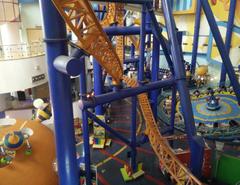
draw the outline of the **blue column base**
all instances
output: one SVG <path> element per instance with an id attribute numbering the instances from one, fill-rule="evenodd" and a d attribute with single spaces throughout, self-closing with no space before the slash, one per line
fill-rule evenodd
<path id="1" fill-rule="evenodd" d="M 190 159 L 190 169 L 191 171 L 196 177 L 201 178 L 202 174 L 202 167 L 204 156 L 204 152 L 205 144 L 203 138 L 199 136 L 194 136 L 190 141 L 191 154 Z"/>

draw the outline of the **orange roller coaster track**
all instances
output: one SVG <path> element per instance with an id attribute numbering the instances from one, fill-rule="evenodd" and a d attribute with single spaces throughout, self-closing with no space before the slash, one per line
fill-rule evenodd
<path id="1" fill-rule="evenodd" d="M 112 25 L 114 23 L 115 23 L 119 26 L 124 26 L 124 4 L 120 3 L 108 3 L 107 6 L 107 10 L 108 10 L 106 15 L 102 21 L 101 20 L 101 24 L 104 28 L 105 27 Z M 124 58 L 124 37 L 122 36 L 117 36 L 116 39 L 116 52 L 123 66 Z"/>
<path id="2" fill-rule="evenodd" d="M 137 87 L 138 85 L 137 81 L 122 75 L 122 65 L 119 58 L 116 53 L 111 43 L 102 28 L 96 17 L 88 0 L 52 0 L 65 21 L 72 30 L 77 36 L 79 40 L 77 44 L 79 47 L 95 57 L 103 68 L 118 82 L 122 80 L 130 87 Z M 162 167 L 170 174 L 173 181 L 174 182 L 179 185 L 200 185 L 202 184 L 177 158 L 169 145 L 167 140 L 161 134 L 154 118 L 152 112 L 148 99 L 147 94 L 139 94 L 138 97 L 139 104 L 141 108 L 146 125 L 146 132 L 148 136 L 153 149 L 157 156 Z"/>
<path id="3" fill-rule="evenodd" d="M 107 36 L 103 30 L 88 1 L 82 0 L 81 1 L 75 0 L 54 0 L 53 2 L 65 21 L 71 29 L 76 35 L 79 41 L 75 44 L 97 59 L 102 66 L 113 78 L 117 82 L 119 82 L 123 72 L 122 66 L 118 57 L 112 45 Z"/>

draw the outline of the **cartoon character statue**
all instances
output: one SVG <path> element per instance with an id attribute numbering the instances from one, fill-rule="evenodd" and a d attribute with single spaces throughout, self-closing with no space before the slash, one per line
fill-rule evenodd
<path id="1" fill-rule="evenodd" d="M 37 99 L 35 100 L 34 100 L 33 104 L 36 109 L 37 109 L 36 116 L 34 116 L 36 120 L 42 121 L 40 122 L 47 120 L 48 118 L 49 120 L 52 115 L 51 111 L 51 107 L 49 103 L 45 103 L 42 99 Z"/>

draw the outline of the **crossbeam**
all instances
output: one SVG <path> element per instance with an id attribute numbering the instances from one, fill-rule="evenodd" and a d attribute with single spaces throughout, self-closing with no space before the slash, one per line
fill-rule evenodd
<path id="1" fill-rule="evenodd" d="M 66 1 L 58 0 L 53 0 L 53 2 L 56 7 L 61 14 L 65 21 L 75 34 L 78 39 L 77 46 L 96 58 L 102 67 L 104 67 L 107 72 L 113 77 L 115 81 L 120 82 L 123 72 L 122 66 L 120 60 L 115 51 L 111 43 L 106 34 L 103 30 L 98 20 L 95 15 L 93 10 L 88 0 L 64 0 Z"/>

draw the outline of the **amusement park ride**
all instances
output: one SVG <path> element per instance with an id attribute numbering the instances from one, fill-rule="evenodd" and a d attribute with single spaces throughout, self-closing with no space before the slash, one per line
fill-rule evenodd
<path id="1" fill-rule="evenodd" d="M 79 105 L 82 111 L 84 145 L 86 173 L 86 184 L 91 185 L 91 179 L 89 139 L 88 117 L 106 129 L 128 145 L 132 150 L 132 162 L 131 167 L 135 170 L 136 166 L 135 162 L 136 152 L 136 130 L 134 126 L 135 119 L 133 117 L 132 137 L 130 141 L 114 131 L 94 114 L 88 111 L 88 109 L 116 100 L 128 97 L 132 97 L 132 104 L 136 105 L 136 95 L 138 98 L 138 102 L 144 117 L 146 125 L 146 134 L 159 160 L 161 166 L 170 174 L 172 181 L 178 184 L 202 184 L 198 179 L 201 175 L 204 152 L 204 140 L 196 134 L 190 97 L 186 82 L 186 79 L 181 50 L 179 44 L 174 19 L 171 10 L 170 1 L 166 0 L 161 1 L 162 5 L 160 11 L 164 15 L 166 28 L 168 35 L 168 41 L 162 34 L 162 29 L 158 23 L 154 12 L 155 8 L 159 9 L 159 7 L 154 7 L 151 0 L 128 0 L 120 1 L 116 0 L 106 1 L 109 8 L 108 14 L 101 23 L 96 16 L 88 0 L 52 0 L 54 4 L 64 21 L 77 37 L 78 40 L 75 44 L 76 48 L 74 55 L 80 67 L 79 69 L 73 68 L 72 60 L 53 62 L 58 55 L 66 55 L 65 24 L 54 10 L 51 2 L 41 1 L 47 48 L 51 90 L 55 119 L 56 131 L 57 153 L 59 153 L 59 174 L 61 184 L 78 184 L 78 178 L 76 160 L 75 154 L 74 137 L 71 133 L 73 129 L 70 125 L 72 121 L 69 91 L 69 76 L 71 72 L 78 71 L 80 75 L 82 98 Z M 156 105 L 153 105 L 153 112 L 149 102 L 147 92 L 153 91 L 152 96 L 152 101 L 157 103 L 155 90 L 167 86 L 172 86 L 174 97 L 178 89 L 186 131 L 191 153 L 189 169 L 177 159 L 168 142 L 161 134 L 156 123 Z M 113 92 L 100 95 L 96 95 L 90 99 L 85 98 L 86 91 L 85 82 L 84 65 L 84 54 L 92 55 L 113 79 L 113 84 L 118 85 L 122 83 L 131 88 L 117 89 Z M 140 34 L 140 54 L 138 68 L 138 76 L 137 80 L 129 78 L 123 75 L 123 41 L 122 36 Z M 240 100 L 239 87 L 232 65 L 212 12 L 207 1 L 202 0 L 197 2 L 204 10 L 217 45 L 219 49 L 224 63 L 238 100 Z M 142 18 L 140 27 L 123 27 L 122 14 L 123 5 L 118 3 L 123 3 L 138 4 L 142 6 Z M 148 83 L 144 82 L 144 61 L 145 39 L 146 33 L 152 33 L 154 37 L 153 44 L 153 75 L 152 82 Z M 171 79 L 159 81 L 156 77 L 158 66 L 159 48 L 160 44 L 173 75 Z M 117 52 L 113 47 L 108 36 L 118 36 L 117 43 Z M 55 26 L 56 32 L 52 32 L 52 23 Z M 63 117 L 62 112 L 65 113 Z"/>
<path id="2" fill-rule="evenodd" d="M 169 175 L 172 182 L 179 185 L 199 185 L 204 184 L 200 181 L 204 165 L 205 155 L 207 148 L 202 137 L 197 134 L 189 90 L 188 88 L 183 56 L 171 7 L 171 1 L 167 0 L 158 1 L 144 0 L 95 0 L 94 2 L 103 2 L 107 8 L 107 12 L 103 20 L 99 20 L 94 11 L 89 0 L 55 0 L 49 1 L 41 0 L 41 5 L 45 36 L 51 94 L 54 117 L 59 184 L 64 185 L 78 185 L 80 177 L 76 154 L 70 81 L 70 76 L 80 76 L 81 99 L 78 103 L 82 113 L 82 125 L 84 152 L 84 159 L 86 184 L 91 185 L 91 168 L 88 119 L 92 120 L 123 142 L 131 149 L 131 164 L 126 166 L 126 171 L 132 171 L 127 175 L 137 177 L 136 150 L 138 143 L 136 136 L 136 110 L 139 105 L 146 127 L 144 134 L 148 139 L 159 161 L 161 170 Z M 170 120 L 171 128 L 168 132 L 173 134 L 177 99 L 177 91 L 179 97 L 186 136 L 190 152 L 189 167 L 180 160 L 168 141 L 169 137 L 179 139 L 173 135 L 166 137 L 162 134 L 157 122 L 158 90 L 165 87 L 172 87 Z M 131 96 L 132 109 L 131 138 L 127 138 L 110 127 L 104 120 L 99 118 L 102 113 L 98 108 L 104 104 L 123 99 Z M 198 13 L 203 9 L 211 29 L 238 102 L 240 104 L 240 86 L 238 82 L 226 48 L 208 2 L 204 0 L 197 0 Z M 85 56 L 92 55 L 102 68 L 112 77 L 113 91 L 103 94 L 96 92 L 92 97 L 87 96 L 86 86 Z M 125 36 L 140 35 L 139 56 L 137 72 L 137 79 L 131 78 L 123 74 L 123 65 L 125 61 L 124 48 Z M 29 155 L 31 146 L 28 140 L 29 135 L 24 134 L 23 128 L 5 135 L 1 147 L 3 165 L 10 163 L 12 159 L 5 155 L 12 144 L 7 141 L 18 138 L 18 142 L 13 141 L 14 147 L 17 143 L 16 149 L 26 143 Z M 124 27 L 124 12 L 125 6 L 131 4 L 141 6 L 141 21 L 140 26 Z M 145 60 L 145 39 L 147 34 L 153 34 L 151 82 L 146 81 L 144 72 Z M 172 74 L 170 78 L 158 80 L 160 45 Z M 76 36 L 78 40 L 72 44 L 75 48 L 68 57 L 66 30 L 66 24 Z M 162 24 L 158 23 L 155 11 L 163 15 L 168 38 L 164 38 Z M 216 108 L 215 103 L 219 106 L 217 98 L 212 94 L 206 105 L 209 109 Z M 38 110 L 42 118 L 49 118 L 44 106 L 44 110 Z M 110 39 L 116 35 L 116 46 L 114 47 Z M 191 73 L 195 74 L 195 66 L 191 66 Z M 96 108 L 95 114 L 89 110 Z M 148 93 L 150 93 L 151 101 L 149 101 Z M 94 73 L 99 72 L 96 67 Z M 197 50 L 194 45 L 195 55 Z"/>

